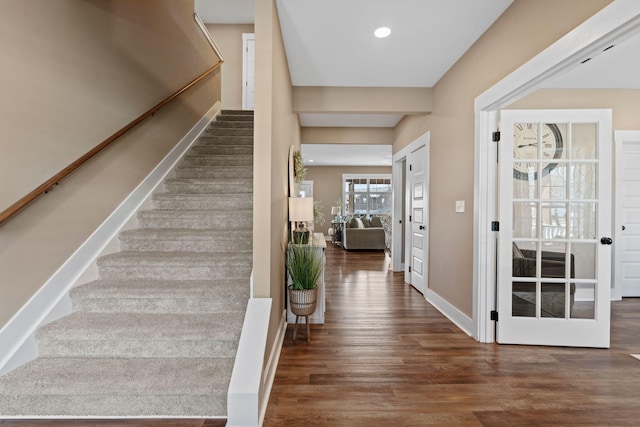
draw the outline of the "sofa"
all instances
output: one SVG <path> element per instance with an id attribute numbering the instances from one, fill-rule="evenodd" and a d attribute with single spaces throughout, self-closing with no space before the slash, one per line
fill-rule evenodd
<path id="1" fill-rule="evenodd" d="M 559 284 L 542 282 L 543 292 L 541 296 L 541 317 L 565 318 L 565 284 Z M 512 296 L 512 316 L 535 317 L 536 286 L 534 282 L 514 282 Z M 536 277 L 536 250 L 521 249 L 513 242 L 512 249 L 513 253 L 512 260 L 513 277 Z M 541 273 L 543 278 L 565 278 L 565 254 L 547 251 L 541 251 Z M 575 284 L 571 283 L 570 288 L 570 315 L 574 304 L 575 295 Z M 575 273 L 574 257 L 572 253 L 570 257 L 570 277 L 574 279 Z"/>
<path id="2" fill-rule="evenodd" d="M 343 234 L 343 247 L 347 250 L 386 250 L 385 231 L 383 227 L 382 221 L 379 216 L 374 216 L 370 218 L 351 217 L 346 219 Z"/>

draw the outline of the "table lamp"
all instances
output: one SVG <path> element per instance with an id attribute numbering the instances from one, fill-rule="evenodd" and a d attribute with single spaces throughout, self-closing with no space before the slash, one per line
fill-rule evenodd
<path id="1" fill-rule="evenodd" d="M 289 220 L 295 224 L 292 228 L 292 243 L 305 244 L 309 242 L 309 232 L 306 228 L 306 222 L 313 221 L 314 218 L 313 213 L 313 198 L 307 198 L 289 197 Z"/>

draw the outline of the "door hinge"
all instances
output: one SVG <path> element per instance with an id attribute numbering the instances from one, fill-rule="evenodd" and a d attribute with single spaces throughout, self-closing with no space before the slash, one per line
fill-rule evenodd
<path id="1" fill-rule="evenodd" d="M 409 222 L 413 221 L 412 220 L 412 216 L 410 214 L 409 218 Z"/>
<path id="2" fill-rule="evenodd" d="M 411 272 L 411 266 L 409 266 L 408 269 L 409 272 Z"/>
<path id="3" fill-rule="evenodd" d="M 499 231 L 499 221 L 492 221 L 491 224 L 491 231 Z"/>
<path id="4" fill-rule="evenodd" d="M 495 142 L 499 142 L 500 140 L 500 131 L 496 131 L 492 133 L 492 141 Z"/>
<path id="5" fill-rule="evenodd" d="M 492 310 L 490 313 L 490 320 L 494 321 L 498 321 L 498 312 L 496 310 Z"/>
<path id="6" fill-rule="evenodd" d="M 412 171 L 412 166 L 410 163 L 409 168 L 409 170 Z"/>

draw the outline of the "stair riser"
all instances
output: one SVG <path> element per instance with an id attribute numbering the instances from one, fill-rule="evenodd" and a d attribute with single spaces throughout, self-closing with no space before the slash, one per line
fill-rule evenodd
<path id="1" fill-rule="evenodd" d="M 192 210 L 207 210 L 211 209 L 220 210 L 252 210 L 252 200 L 248 199 L 251 195 L 248 193 L 244 200 L 239 200 L 236 198 L 228 200 L 222 200 L 217 197 L 213 197 L 206 199 L 190 199 L 186 198 L 166 199 L 157 199 L 152 201 L 152 207 L 159 209 Z"/>
<path id="2" fill-rule="evenodd" d="M 252 179 L 253 173 L 253 169 L 249 167 L 243 167 L 221 169 L 196 167 L 188 168 L 182 167 L 174 170 L 174 177 L 178 179 Z"/>
<path id="3" fill-rule="evenodd" d="M 201 136 L 196 144 L 196 145 L 200 146 L 211 145 L 237 145 L 244 146 L 246 145 L 253 146 L 253 136 Z"/>
<path id="4" fill-rule="evenodd" d="M 235 213 L 215 212 L 197 215 L 189 215 L 185 213 L 181 215 L 162 215 L 162 211 L 150 211 L 138 213 L 138 223 L 141 228 L 177 228 L 200 229 L 227 230 L 244 230 L 252 226 L 252 215 L 249 213 Z"/>
<path id="5" fill-rule="evenodd" d="M 132 239 L 130 240 L 121 238 L 121 249 L 127 251 L 151 251 L 172 252 L 177 251 L 200 252 L 223 252 L 250 251 L 252 244 L 251 237 L 245 240 L 241 239 L 233 239 L 189 240 L 171 240 L 159 238 L 153 239 Z"/>
<path id="6" fill-rule="evenodd" d="M 228 120 L 224 120 L 213 122 L 209 125 L 208 129 L 223 129 L 233 128 L 252 129 L 254 128 L 254 124 L 253 120 L 249 120 L 243 119 L 245 120 L 232 121 Z"/>
<path id="7" fill-rule="evenodd" d="M 241 280 L 248 278 L 250 273 L 249 258 L 248 262 L 240 264 L 214 265 L 204 266 L 200 265 L 192 266 L 188 265 L 180 266 L 123 266 L 119 265 L 99 267 L 99 277 L 108 277 L 111 279 L 149 279 L 172 280 L 204 280 L 223 277 Z"/>
<path id="8" fill-rule="evenodd" d="M 180 164 L 180 167 L 205 166 L 248 166 L 253 167 L 253 156 L 214 156 L 202 155 L 198 156 L 186 155 Z"/>
<path id="9" fill-rule="evenodd" d="M 191 148 L 190 153 L 197 155 L 253 155 L 253 145 L 230 145 L 226 146 L 208 145 L 196 145 Z"/>
<path id="10" fill-rule="evenodd" d="M 38 338 L 38 349 L 40 357 L 108 357 L 112 358 L 143 357 L 165 358 L 184 357 L 190 358 L 195 357 L 204 357 L 225 358 L 234 357 L 237 349 L 236 341 L 208 340 L 148 340 L 143 337 L 124 340 L 119 339 L 109 340 L 51 340 Z"/>
<path id="11" fill-rule="evenodd" d="M 233 114 L 220 114 L 222 115 L 218 115 L 213 123 L 217 122 L 226 121 L 246 121 L 248 117 L 252 117 L 250 118 L 253 119 L 253 115 Z"/>
<path id="12" fill-rule="evenodd" d="M 233 180 L 229 182 L 221 180 L 219 181 L 212 180 L 211 182 L 204 183 L 184 181 L 176 181 L 168 180 L 165 184 L 165 189 L 167 193 L 208 194 L 228 194 L 251 193 L 253 181 L 248 179 L 243 180 Z"/>
<path id="13" fill-rule="evenodd" d="M 236 294 L 217 298 L 205 298 L 199 297 L 185 298 L 90 298 L 72 297 L 74 311 L 88 313 L 130 313 L 153 314 L 205 314 L 213 312 L 223 313 L 232 312 L 243 312 L 247 301 L 239 300 Z"/>
<path id="14" fill-rule="evenodd" d="M 203 132 L 202 136 L 212 136 L 214 135 L 219 136 L 253 136 L 253 129 L 235 128 L 218 128 L 214 129 L 208 129 Z"/>
<path id="15" fill-rule="evenodd" d="M 222 116 L 237 115 L 245 115 L 249 117 L 253 117 L 254 115 L 254 110 L 229 109 L 223 109 L 218 117 Z"/>
<path id="16" fill-rule="evenodd" d="M 22 396 L 0 395 L 0 405 L 3 415 L 8 417 L 12 415 L 48 416 L 52 415 L 77 418 L 85 416 L 92 417 L 112 417 L 116 416 L 127 417 L 147 417 L 151 415 L 168 417 L 207 416 L 219 416 L 227 413 L 226 402 L 226 390 L 219 390 L 215 394 L 197 395 L 188 394 L 178 395 L 128 395 L 116 396 L 104 394 L 80 395 L 49 395 L 35 402 Z M 207 408 L 208 414 L 203 414 L 203 408 Z M 105 412 L 105 408 L 110 408 L 109 412 Z"/>

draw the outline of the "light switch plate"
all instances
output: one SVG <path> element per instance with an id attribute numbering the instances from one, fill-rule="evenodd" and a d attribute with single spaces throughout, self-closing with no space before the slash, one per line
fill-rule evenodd
<path id="1" fill-rule="evenodd" d="M 456 213 L 464 213 L 465 211 L 465 201 L 463 200 L 459 200 L 457 201 L 456 202 Z"/>

